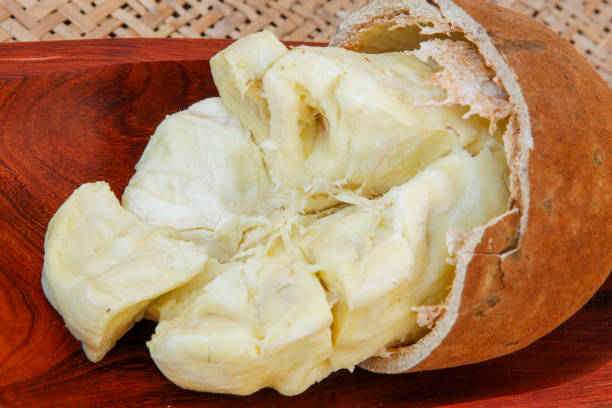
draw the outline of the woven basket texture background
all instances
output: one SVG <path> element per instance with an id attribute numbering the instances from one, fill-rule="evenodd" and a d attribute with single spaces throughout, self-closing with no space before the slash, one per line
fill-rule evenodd
<path id="1" fill-rule="evenodd" d="M 328 41 L 340 20 L 363 5 L 368 0 L 248 0 L 244 1 L 230 0 L 0 0 L 0 42 L 125 37 L 191 37 L 238 38 L 250 33 L 264 29 L 272 30 L 280 39 L 295 40 Z M 612 0 L 490 0 L 496 3 L 528 15 L 542 22 L 570 41 L 595 67 L 606 81 L 612 86 Z"/>

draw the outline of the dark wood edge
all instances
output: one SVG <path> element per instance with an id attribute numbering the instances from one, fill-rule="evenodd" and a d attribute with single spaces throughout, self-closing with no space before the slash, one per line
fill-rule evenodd
<path id="1" fill-rule="evenodd" d="M 0 78 L 20 77 L 57 71 L 63 71 L 114 64 L 124 64 L 148 62 L 201 60 L 206 62 L 217 52 L 235 41 L 231 39 L 161 39 L 140 38 L 136 39 L 102 39 L 36 42 L 10 43 L 0 44 Z M 321 43 L 286 41 L 287 46 L 307 45 L 324 46 L 328 44 Z"/>

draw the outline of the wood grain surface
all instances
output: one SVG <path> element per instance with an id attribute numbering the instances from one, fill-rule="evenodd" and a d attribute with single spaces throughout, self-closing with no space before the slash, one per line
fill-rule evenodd
<path id="1" fill-rule="evenodd" d="M 338 372 L 296 397 L 288 398 L 266 389 L 247 398 L 185 391 L 165 379 L 152 362 L 144 343 L 154 330 L 154 323 L 143 321 L 130 331 L 102 361 L 95 365 L 86 359 L 78 343 L 66 330 L 62 320 L 45 299 L 40 284 L 44 236 L 48 220 L 73 190 L 84 182 L 106 180 L 119 197 L 133 173 L 133 168 L 157 124 L 168 114 L 181 110 L 202 98 L 218 95 L 211 79 L 208 59 L 229 42 L 224 40 L 95 40 L 72 42 L 1 44 L 0 52 L 0 407 L 103 407 L 270 406 L 342 406 L 565 407 L 612 407 L 612 282 L 611 278 L 584 308 L 555 331 L 529 347 L 511 355 L 474 365 L 438 371 L 390 376 L 373 374 L 362 370 Z"/>

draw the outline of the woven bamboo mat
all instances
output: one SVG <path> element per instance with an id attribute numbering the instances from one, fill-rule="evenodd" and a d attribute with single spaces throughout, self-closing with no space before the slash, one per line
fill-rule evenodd
<path id="1" fill-rule="evenodd" d="M 0 42 L 123 37 L 196 37 L 237 38 L 262 29 L 272 30 L 280 39 L 327 41 L 341 19 L 367 2 L 367 0 L 192 0 L 0 0 Z M 542 22 L 569 40 L 596 68 L 608 83 L 612 85 L 612 0 L 490 0 L 526 14 Z"/>

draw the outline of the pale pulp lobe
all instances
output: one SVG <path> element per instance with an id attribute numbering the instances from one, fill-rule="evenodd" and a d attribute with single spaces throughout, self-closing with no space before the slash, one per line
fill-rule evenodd
<path id="1" fill-rule="evenodd" d="M 155 227 L 142 223 L 132 214 L 123 209 L 106 183 L 98 182 L 83 185 L 73 193 L 52 218 L 45 237 L 45 253 L 42 279 L 45 295 L 62 316 L 72 334 L 80 340 L 89 359 L 95 362 L 101 360 L 117 341 L 136 321 L 140 320 L 149 302 L 160 295 L 186 283 L 203 269 L 208 255 L 194 245 L 170 238 L 172 230 L 166 227 Z"/>

